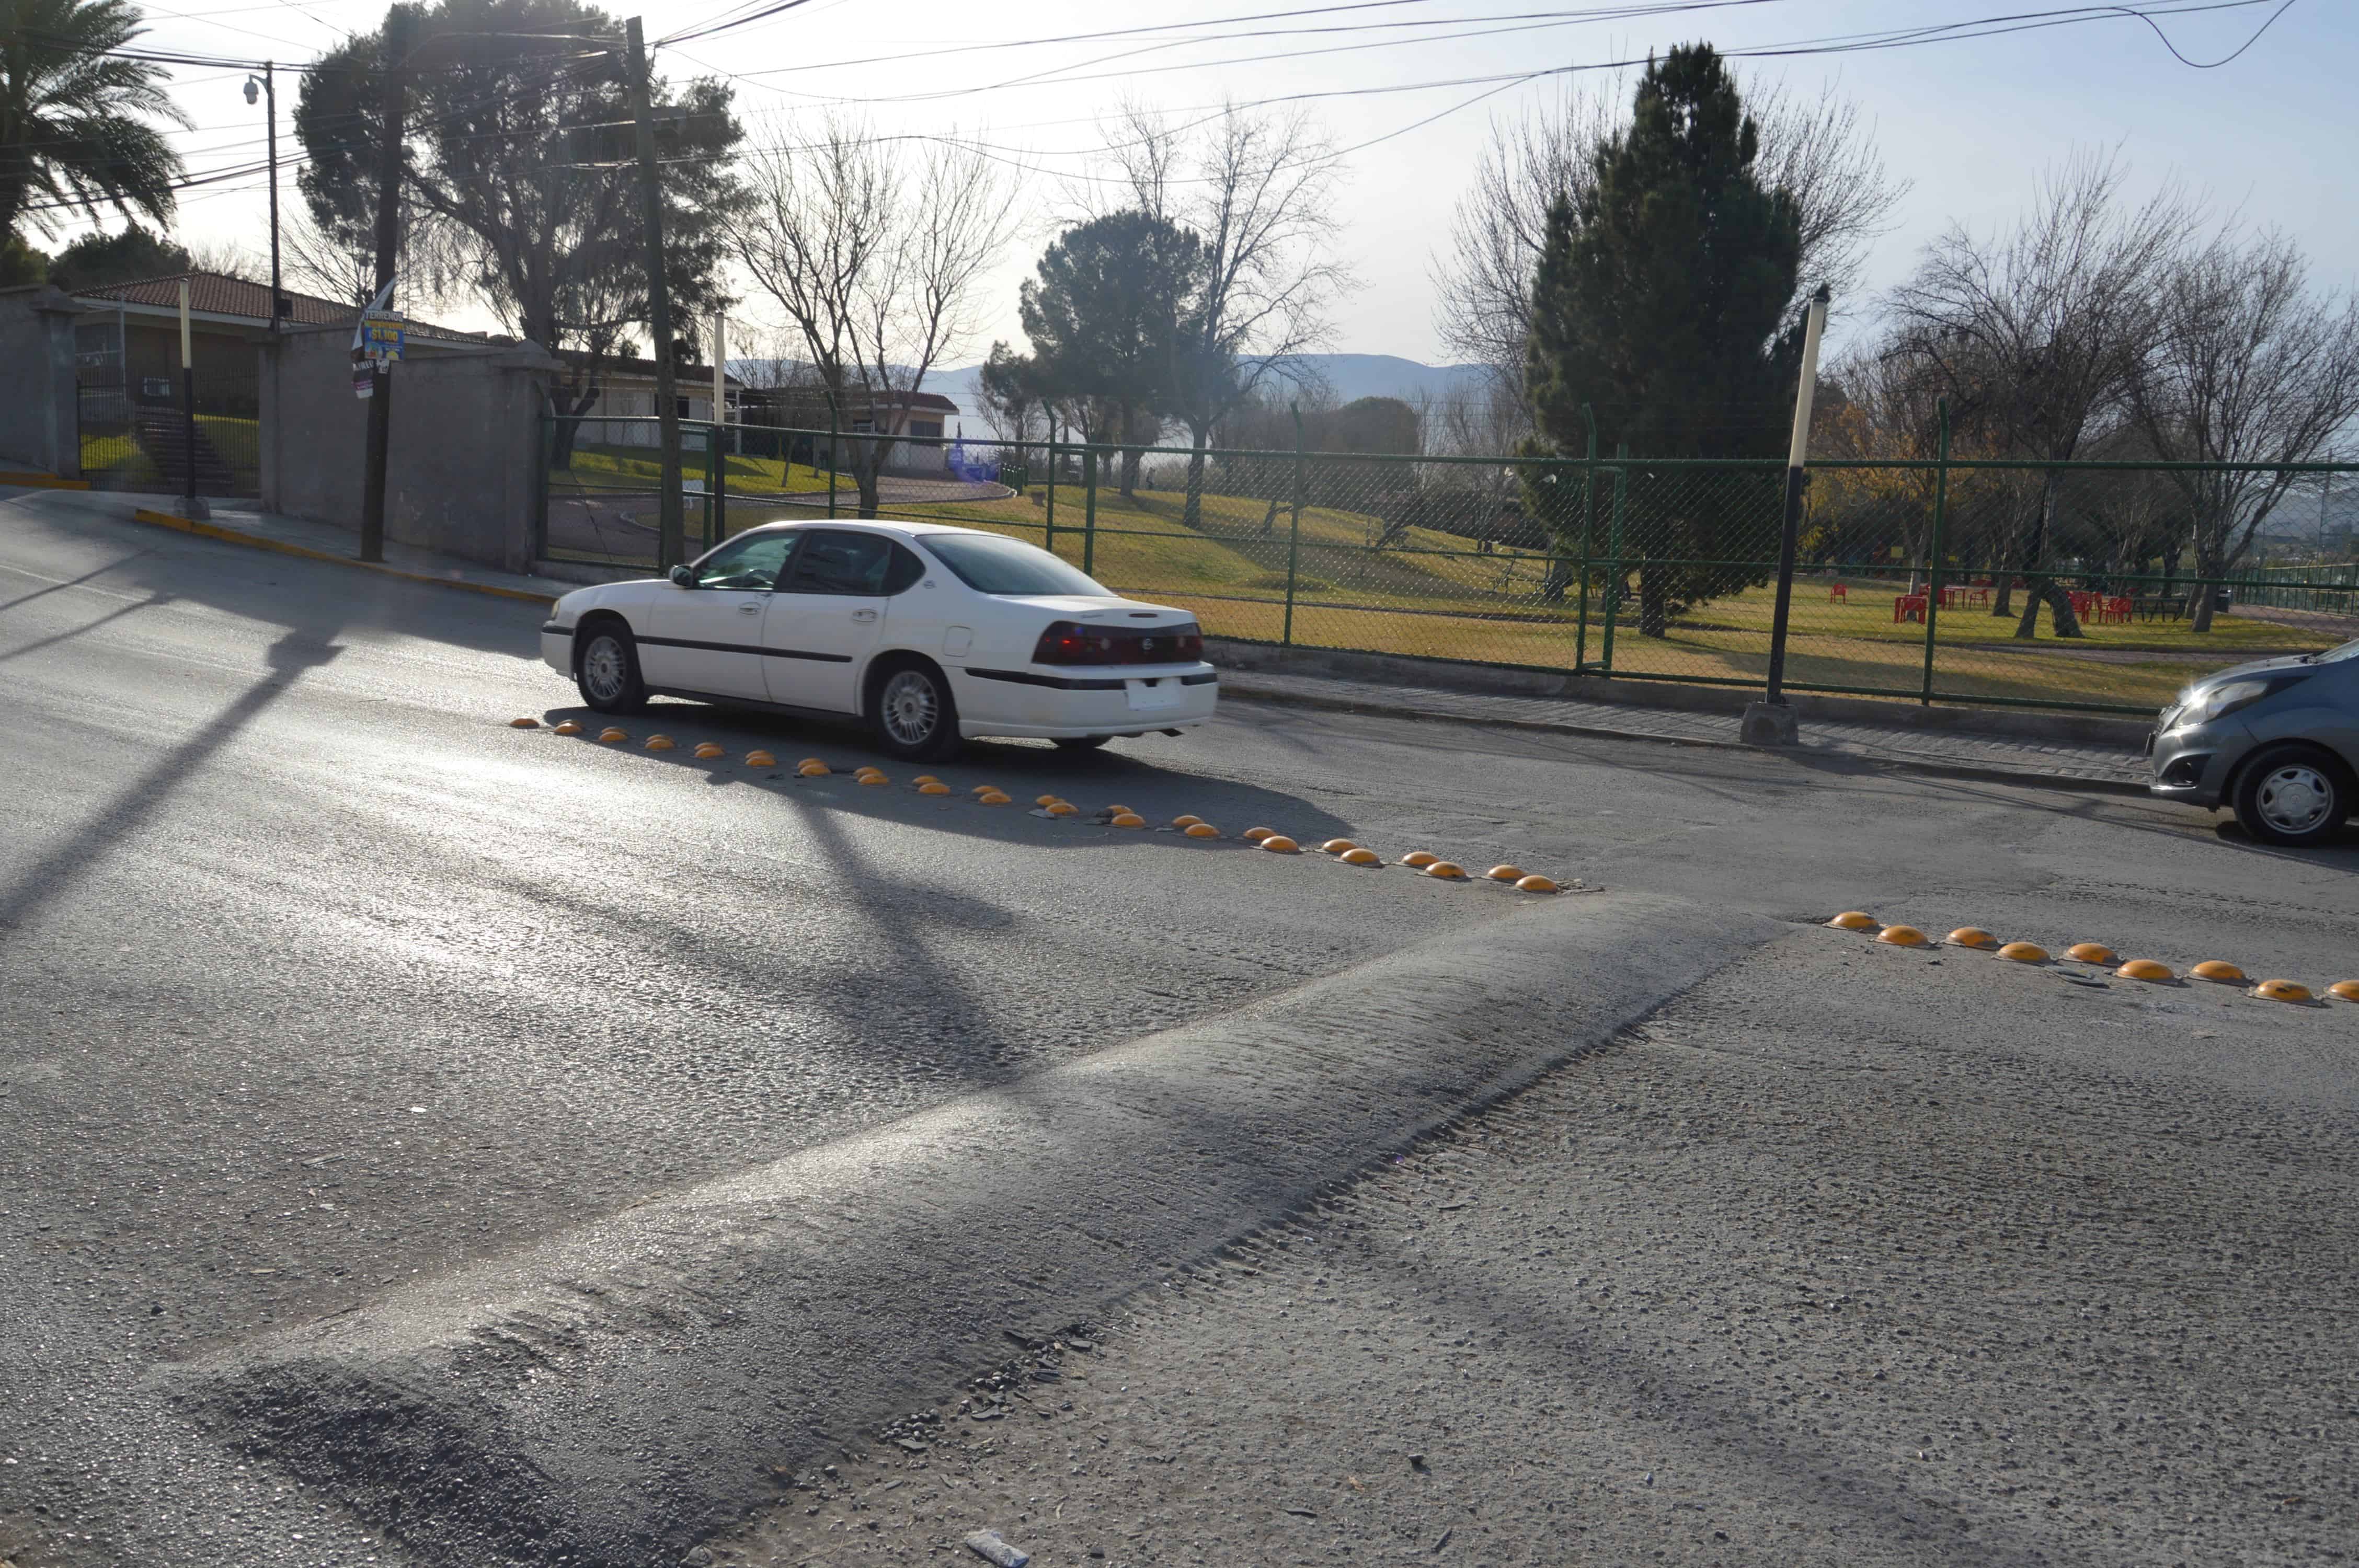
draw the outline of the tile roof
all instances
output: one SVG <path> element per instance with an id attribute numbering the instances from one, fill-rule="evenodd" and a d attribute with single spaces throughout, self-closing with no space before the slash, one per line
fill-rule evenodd
<path id="1" fill-rule="evenodd" d="M 74 290 L 74 297 L 84 300 L 114 300 L 178 310 L 179 281 L 189 280 L 192 311 L 245 318 L 261 325 L 269 319 L 269 287 L 266 284 L 216 272 L 194 271 Z M 282 291 L 292 306 L 288 319 L 296 325 L 342 325 L 354 321 L 360 308 L 290 290 Z M 421 336 L 462 342 L 490 342 L 490 336 L 413 321 L 408 330 Z"/>

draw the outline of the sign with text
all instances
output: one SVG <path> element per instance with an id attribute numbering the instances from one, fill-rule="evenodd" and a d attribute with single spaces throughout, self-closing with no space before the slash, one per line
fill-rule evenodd
<path id="1" fill-rule="evenodd" d="M 406 318 L 395 312 L 373 312 L 365 316 L 363 322 L 365 353 L 370 360 L 388 365 L 403 359 L 406 343 Z"/>

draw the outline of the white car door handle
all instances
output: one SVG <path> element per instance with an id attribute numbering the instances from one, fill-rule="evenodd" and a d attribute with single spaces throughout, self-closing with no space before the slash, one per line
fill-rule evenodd
<path id="1" fill-rule="evenodd" d="M 760 613 L 762 607 L 760 603 L 756 601 L 742 602 L 738 607 L 738 612 L 742 614 L 756 614 Z"/>
<path id="2" fill-rule="evenodd" d="M 854 621 L 863 622 L 873 622 L 877 619 L 877 611 L 872 609 L 864 609 L 853 611 L 851 618 Z"/>

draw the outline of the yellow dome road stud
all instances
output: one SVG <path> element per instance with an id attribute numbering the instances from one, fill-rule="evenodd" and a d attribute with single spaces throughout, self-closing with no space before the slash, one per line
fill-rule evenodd
<path id="1" fill-rule="evenodd" d="M 2129 959 L 2114 970 L 2115 977 L 2155 983 L 2172 982 L 2176 978 L 2172 970 L 2161 963 L 2148 959 Z"/>
<path id="2" fill-rule="evenodd" d="M 1826 924 L 1834 928 L 1855 931 L 1875 930 L 1879 923 L 1872 916 L 1863 912 L 1850 911 L 1835 914 Z"/>
<path id="3" fill-rule="evenodd" d="M 1962 927 L 1951 932 L 1945 939 L 1945 945 L 1980 950 L 1989 950 L 1998 948 L 2000 945 L 1995 937 L 1986 930 L 1973 927 Z"/>
<path id="4" fill-rule="evenodd" d="M 1322 852 L 1332 855 L 1341 856 L 1359 847 L 1354 841 L 1339 838 L 1329 839 L 1319 846 Z"/>
<path id="5" fill-rule="evenodd" d="M 1114 815 L 1110 820 L 1110 826 L 1119 828 L 1135 829 L 1144 827 L 1146 824 L 1143 817 L 1135 813 L 1125 812 Z"/>
<path id="6" fill-rule="evenodd" d="M 1299 853 L 1299 847 L 1296 840 L 1284 835 L 1270 832 L 1258 841 L 1259 847 L 1264 850 L 1276 853 L 1289 854 Z"/>
<path id="7" fill-rule="evenodd" d="M 1421 870 L 1441 862 L 1440 856 L 1422 850 L 1416 850 L 1401 857 L 1399 863 L 1405 866 Z"/>
<path id="8" fill-rule="evenodd" d="M 2009 942 L 1998 949 L 1998 957 L 2013 961 L 2027 964 L 2041 964 L 2049 961 L 2049 955 L 2045 949 L 2028 942 Z"/>
<path id="9" fill-rule="evenodd" d="M 700 759 L 711 759 L 724 755 L 724 749 L 718 744 L 707 741 L 700 744 L 694 749 L 693 755 Z"/>
<path id="10" fill-rule="evenodd" d="M 809 778 L 825 777 L 830 776 L 830 770 L 822 763 L 805 763 L 798 766 L 796 770 L 799 776 Z"/>
<path id="11" fill-rule="evenodd" d="M 2117 962 L 2117 955 L 2111 949 L 2101 944 L 2092 943 L 2079 943 L 2068 947 L 2066 956 L 2077 961 L 2095 965 L 2106 965 Z"/>
<path id="12" fill-rule="evenodd" d="M 977 795 L 977 803 L 987 806 L 1001 806 L 1012 804 L 1012 798 L 1002 791 L 991 790 Z"/>
<path id="13" fill-rule="evenodd" d="M 675 742 L 669 735 L 658 734 L 649 737 L 645 743 L 645 749 L 651 751 L 667 751 L 674 748 Z"/>
<path id="14" fill-rule="evenodd" d="M 910 783 L 920 786 L 930 784 L 936 784 L 940 782 L 936 775 L 927 774 L 921 774 L 914 776 Z"/>
<path id="15" fill-rule="evenodd" d="M 1502 864 L 1492 868 L 1484 874 L 1487 880 L 1507 883 L 1519 882 L 1526 874 L 1520 868 L 1510 864 Z"/>
<path id="16" fill-rule="evenodd" d="M 1126 805 L 1119 804 L 1110 804 L 1103 809 L 1110 816 L 1135 815 L 1133 808 Z"/>
<path id="17" fill-rule="evenodd" d="M 2359 1003 L 2359 980 L 2344 980 L 2332 983 L 2327 989 L 2329 994 L 2343 1000 Z"/>
<path id="18" fill-rule="evenodd" d="M 598 737 L 599 741 L 607 743 L 625 741 L 629 739 L 628 732 L 614 727 L 607 727 L 601 731 Z"/>
<path id="19" fill-rule="evenodd" d="M 1895 925 L 1884 928 L 1875 938 L 1879 942 L 1898 946 L 1913 948 L 1930 946 L 1929 940 L 1923 932 L 1914 927 L 1903 925 Z"/>
<path id="20" fill-rule="evenodd" d="M 1257 827 L 1247 828 L 1241 837 L 1246 841 L 1259 844 L 1276 835 L 1276 830 L 1266 827 Z"/>
<path id="21" fill-rule="evenodd" d="M 1467 874 L 1462 868 L 1452 862 L 1436 860 L 1421 868 L 1423 875 L 1441 880 L 1464 880 Z"/>
<path id="22" fill-rule="evenodd" d="M 1558 883 L 1544 875 L 1529 874 L 1517 880 L 1514 885 L 1520 891 L 1537 893 L 1554 893 L 1560 891 Z"/>
<path id="23" fill-rule="evenodd" d="M 1078 808 L 1066 802 L 1059 801 L 1043 808 L 1049 816 L 1061 818 L 1078 815 Z"/>
<path id="24" fill-rule="evenodd" d="M 2245 984 L 2248 979 L 2238 966 L 2222 960 L 2208 960 L 2193 966 L 2190 972 L 2192 977 L 2221 984 Z"/>
<path id="25" fill-rule="evenodd" d="M 509 721 L 509 727 L 521 730 L 529 730 L 540 728 L 540 720 L 528 717 L 521 717 Z"/>
<path id="26" fill-rule="evenodd" d="M 582 727 L 578 721 L 565 720 L 553 727 L 553 733 L 564 736 L 577 735 L 582 732 Z"/>
<path id="27" fill-rule="evenodd" d="M 745 758 L 746 764 L 750 766 L 771 767 L 777 765 L 775 756 L 766 750 L 756 749 L 748 752 Z"/>
<path id="28" fill-rule="evenodd" d="M 1187 829 L 1202 824 L 1202 819 L 1191 815 L 1182 815 L 1174 818 L 1170 824 L 1174 828 Z"/>
<path id="29" fill-rule="evenodd" d="M 1183 829 L 1185 836 L 1196 838 L 1216 838 L 1221 836 L 1216 827 L 1205 822 L 1195 820 Z"/>
<path id="30" fill-rule="evenodd" d="M 1036 797 L 1036 806 L 1045 807 L 1060 802 L 1061 797 L 1052 794 L 1045 794 Z"/>
<path id="31" fill-rule="evenodd" d="M 2257 998 L 2292 1003 L 2314 1003 L 2317 1000 L 2308 987 L 2294 981 L 2279 979 L 2271 979 L 2259 981 L 2251 988 L 2250 994 Z"/>
<path id="32" fill-rule="evenodd" d="M 918 789 L 919 794 L 929 795 L 941 795 L 952 794 L 951 787 L 938 781 L 919 784 Z"/>
<path id="33" fill-rule="evenodd" d="M 1356 846 L 1341 853 L 1338 858 L 1342 863 L 1365 867 L 1382 866 L 1383 862 L 1375 850 Z"/>
<path id="34" fill-rule="evenodd" d="M 998 786 L 987 784 L 983 784 L 972 787 L 970 793 L 978 796 L 988 794 L 998 793 L 1004 793 Z"/>
<path id="35" fill-rule="evenodd" d="M 858 775 L 858 783 L 864 785 L 879 786 L 889 784 L 890 777 L 881 773 L 873 772 Z"/>

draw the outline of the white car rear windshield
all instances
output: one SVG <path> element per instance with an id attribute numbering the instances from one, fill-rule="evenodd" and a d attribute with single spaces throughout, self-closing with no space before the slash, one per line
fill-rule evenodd
<path id="1" fill-rule="evenodd" d="M 922 545 L 966 585 L 981 593 L 997 596 L 1071 595 L 1113 597 L 1106 588 L 1049 552 L 1017 540 L 989 535 L 942 534 L 923 536 Z"/>

